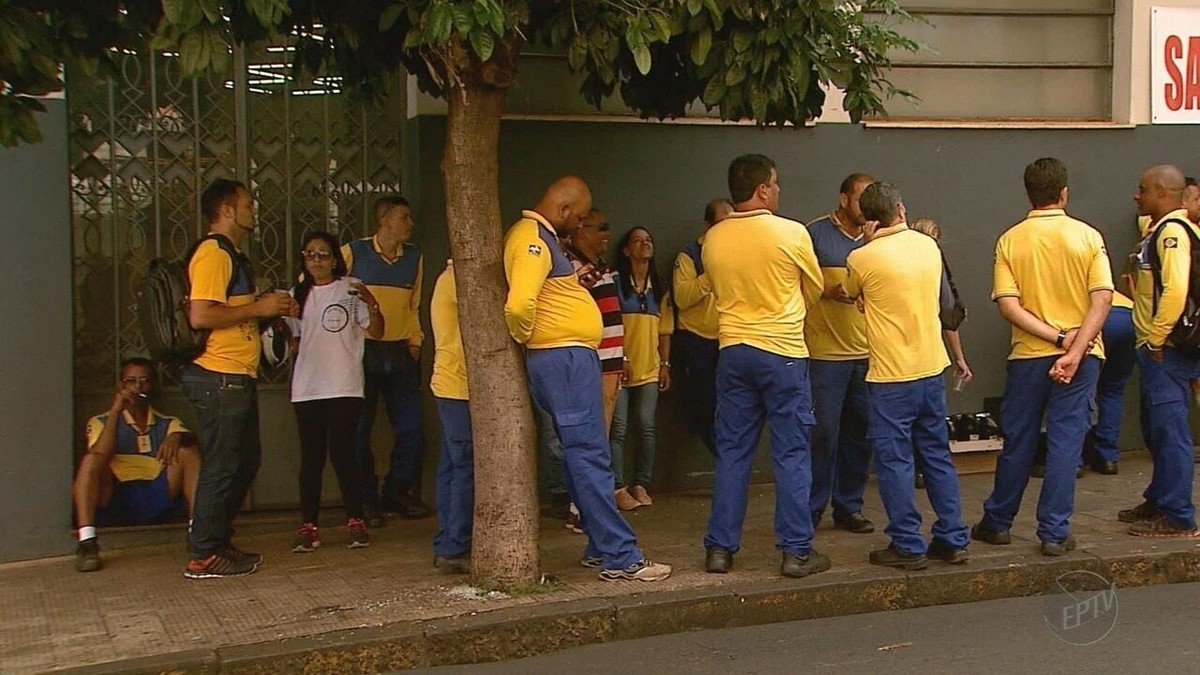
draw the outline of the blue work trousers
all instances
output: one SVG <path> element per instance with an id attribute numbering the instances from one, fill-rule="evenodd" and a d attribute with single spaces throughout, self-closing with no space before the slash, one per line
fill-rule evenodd
<path id="1" fill-rule="evenodd" d="M 914 449 L 921 454 L 927 495 L 937 517 L 932 527 L 932 537 L 958 549 L 968 545 L 968 531 L 963 519 L 957 474 L 951 458 L 946 420 L 945 386 L 939 374 L 917 380 L 904 382 L 868 383 L 869 399 L 868 441 L 874 449 L 876 471 L 880 494 L 888 519 L 885 530 L 894 548 L 909 554 L 924 554 L 928 547 L 921 533 L 922 517 L 916 503 L 914 480 Z"/>
<path id="2" fill-rule="evenodd" d="M 705 338 L 685 330 L 676 330 L 672 339 L 672 355 L 675 367 L 676 389 L 683 393 L 682 400 L 690 430 L 697 434 L 712 454 L 716 453 L 713 437 L 716 403 L 716 372 L 719 354 L 718 340 Z"/>
<path id="3" fill-rule="evenodd" d="M 1070 535 L 1069 520 L 1073 512 L 1076 472 L 1081 461 L 1083 441 L 1090 427 L 1090 400 L 1095 390 L 1102 363 L 1096 356 L 1085 356 L 1069 384 L 1058 384 L 1049 377 L 1049 372 L 1059 356 L 1009 360 L 1000 420 L 1004 435 L 1003 447 L 998 457 L 992 494 L 984 503 L 983 527 L 996 531 L 1009 530 L 1017 514 L 1029 478 L 1044 418 L 1046 422 L 1047 449 L 1044 479 L 1037 506 L 1037 535 L 1042 542 L 1061 543 Z"/>
<path id="4" fill-rule="evenodd" d="M 584 556 L 600 557 L 604 569 L 625 568 L 643 558 L 632 529 L 617 510 L 613 490 L 614 481 L 603 411 L 600 362 L 596 350 L 580 347 L 529 349 L 526 363 L 531 393 L 536 403 L 550 414 L 563 448 L 566 488 L 580 511 L 583 529 L 589 541 Z"/>
<path id="5" fill-rule="evenodd" d="M 550 414 L 534 401 L 532 405 L 536 424 L 539 456 L 539 462 L 544 475 L 547 492 L 552 501 L 561 500 L 568 500 L 565 478 L 565 471 L 563 455 L 563 448 L 555 430 L 553 418 Z"/>
<path id="6" fill-rule="evenodd" d="M 391 344 L 367 339 L 364 352 L 364 405 L 356 431 L 355 449 L 357 461 L 363 473 L 362 486 L 365 503 L 377 506 L 379 494 L 379 480 L 375 473 L 375 460 L 369 444 L 379 398 L 383 397 L 394 440 L 387 473 L 383 483 L 384 494 L 391 497 L 407 492 L 419 486 L 423 452 L 422 407 L 420 392 L 420 364 L 409 353 L 406 340 Z"/>
<path id="7" fill-rule="evenodd" d="M 195 430 L 201 450 L 201 465 L 194 494 L 192 520 L 188 533 L 189 555 L 196 560 L 218 552 L 231 544 L 233 519 L 248 494 L 261 463 L 262 455 L 255 379 L 248 376 L 218 373 L 191 364 L 183 368 L 181 376 L 182 388 L 195 412 Z"/>
<path id="8" fill-rule="evenodd" d="M 865 380 L 868 364 L 867 360 L 830 361 L 810 359 L 810 374 L 816 424 L 812 434 L 812 487 L 810 507 L 815 528 L 831 499 L 835 518 L 861 512 L 869 469 L 870 447 L 866 439 L 868 408 L 868 392 Z"/>
<path id="9" fill-rule="evenodd" d="M 770 449 L 776 485 L 774 523 L 778 550 L 803 557 L 812 551 L 813 529 L 809 501 L 811 482 L 810 434 L 814 422 L 809 377 L 809 359 L 778 355 L 743 343 L 721 349 L 717 371 L 717 406 L 715 428 L 717 455 L 711 511 L 704 543 L 705 548 L 719 547 L 735 553 L 739 550 L 747 504 L 753 460 L 764 421 L 768 423 L 770 431 Z"/>
<path id="10" fill-rule="evenodd" d="M 1118 440 L 1123 411 L 1124 389 L 1133 371 L 1136 360 L 1135 353 L 1135 337 L 1131 309 L 1113 306 L 1102 329 L 1105 361 L 1100 371 L 1096 392 L 1097 419 L 1092 431 L 1097 460 L 1118 462 L 1119 456 Z"/>
<path id="11" fill-rule="evenodd" d="M 618 393 L 609 437 L 613 471 L 617 488 L 624 487 L 624 471 L 626 448 L 635 445 L 640 446 L 635 464 L 634 476 L 630 485 L 639 485 L 649 489 L 651 483 L 656 449 L 656 415 L 658 395 L 658 381 L 632 387 L 622 387 Z M 627 434 L 630 427 L 635 427 L 639 432 L 631 437 Z"/>
<path id="12" fill-rule="evenodd" d="M 1194 462 L 1192 437 L 1188 419 L 1188 407 L 1191 394 L 1190 381 L 1200 376 L 1200 361 L 1185 356 L 1174 347 L 1163 347 L 1163 362 L 1153 360 L 1145 346 L 1137 349 L 1137 358 L 1141 374 L 1141 392 L 1144 427 L 1153 464 L 1152 478 L 1144 494 L 1145 499 L 1158 507 L 1167 519 L 1176 526 L 1192 528 L 1196 526 L 1193 498 Z"/>
<path id="13" fill-rule="evenodd" d="M 468 553 L 471 548 L 473 520 L 474 486 L 473 443 L 468 400 L 453 399 L 437 397 L 436 402 L 442 428 L 441 454 L 437 473 L 436 504 L 438 530 L 433 543 L 434 556 L 455 557 Z"/>

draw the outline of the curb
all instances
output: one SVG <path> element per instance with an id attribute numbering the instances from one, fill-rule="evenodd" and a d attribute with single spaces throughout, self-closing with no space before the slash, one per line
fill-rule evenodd
<path id="1" fill-rule="evenodd" d="M 503 609 L 481 614 L 394 624 L 375 628 L 347 630 L 280 641 L 187 651 L 52 672 L 70 675 L 216 675 L 365 674 L 424 667 L 489 662 L 527 657 L 590 644 L 698 630 L 736 627 L 1043 594 L 1062 573 L 1085 570 L 1100 574 L 1123 588 L 1200 581 L 1200 551 L 1191 551 L 1107 557 L 1079 556 L 984 568 L 950 568 L 933 574 L 917 573 L 856 581 L 779 580 L 733 583 L 718 587 L 565 602 Z"/>

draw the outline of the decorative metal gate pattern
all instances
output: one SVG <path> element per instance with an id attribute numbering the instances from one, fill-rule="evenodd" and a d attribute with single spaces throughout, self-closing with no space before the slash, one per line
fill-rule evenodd
<path id="1" fill-rule="evenodd" d="M 120 358 L 146 353 L 136 317 L 136 291 L 152 257 L 179 257 L 203 231 L 198 193 L 216 177 L 235 177 L 249 184 L 256 201 L 258 228 L 248 249 L 261 285 L 289 285 L 296 275 L 298 242 L 311 229 L 327 229 L 346 239 L 370 230 L 370 205 L 377 194 L 400 190 L 403 107 L 396 95 L 375 104 L 352 102 L 333 77 L 295 84 L 284 62 L 289 46 L 260 46 L 235 51 L 230 73 L 199 79 L 182 78 L 176 54 L 125 53 L 117 81 L 100 81 L 68 71 L 67 84 L 71 137 L 73 264 L 75 319 L 75 396 L 110 390 Z M 287 372 L 269 374 L 266 381 L 286 381 Z"/>

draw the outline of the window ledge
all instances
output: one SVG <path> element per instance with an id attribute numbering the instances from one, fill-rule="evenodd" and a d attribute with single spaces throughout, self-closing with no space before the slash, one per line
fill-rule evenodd
<path id="1" fill-rule="evenodd" d="M 1103 120 L 1016 119 L 931 119 L 889 120 L 865 120 L 861 123 L 867 128 L 887 129 L 892 128 L 902 129 L 906 128 L 919 129 L 1134 129 L 1136 125 Z"/>
<path id="2" fill-rule="evenodd" d="M 698 115 L 694 116 L 670 117 L 660 120 L 656 118 L 643 118 L 635 113 L 624 114 L 618 113 L 542 113 L 504 112 L 502 119 L 516 121 L 586 122 L 683 125 L 714 126 L 758 126 L 753 120 L 722 120 L 716 117 Z M 815 120 L 809 120 L 802 126 L 807 127 L 817 126 Z M 784 127 L 795 127 L 790 122 Z M 764 128 L 776 128 L 775 124 Z"/>

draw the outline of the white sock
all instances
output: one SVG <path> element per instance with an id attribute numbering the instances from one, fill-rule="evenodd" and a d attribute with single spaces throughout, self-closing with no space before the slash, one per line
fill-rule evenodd
<path id="1" fill-rule="evenodd" d="M 97 534 L 95 526 L 85 526 L 78 529 L 78 540 L 82 542 L 87 540 L 96 538 Z"/>

